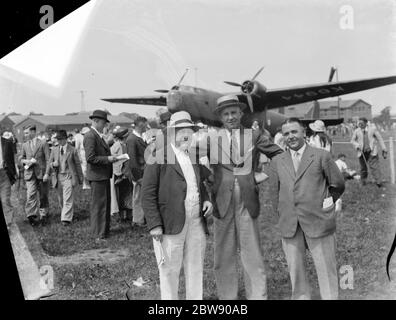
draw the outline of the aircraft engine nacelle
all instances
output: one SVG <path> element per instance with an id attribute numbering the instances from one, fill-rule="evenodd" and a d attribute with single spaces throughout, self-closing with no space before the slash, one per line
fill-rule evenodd
<path id="1" fill-rule="evenodd" d="M 266 94 L 267 88 L 259 82 L 257 81 L 246 80 L 248 81 L 243 82 L 242 87 L 241 89 L 243 93 L 252 95 L 256 95 L 260 97 L 260 98 L 264 98 L 265 94 Z"/>

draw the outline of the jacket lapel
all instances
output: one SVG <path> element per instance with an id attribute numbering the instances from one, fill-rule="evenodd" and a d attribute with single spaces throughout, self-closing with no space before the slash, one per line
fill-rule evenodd
<path id="1" fill-rule="evenodd" d="M 302 156 L 300 164 L 297 171 L 296 177 L 296 181 L 301 177 L 313 161 L 314 159 L 314 155 L 310 146 L 306 144 L 306 148 Z"/>
<path id="2" fill-rule="evenodd" d="M 294 168 L 294 167 L 290 153 L 290 151 L 288 150 L 282 154 L 282 159 L 283 161 L 281 162 L 284 167 L 285 167 L 287 172 L 289 173 L 293 180 L 295 179 L 296 175 Z"/>
<path id="3" fill-rule="evenodd" d="M 105 149 L 110 150 L 108 145 L 107 144 L 104 140 L 104 139 L 100 137 L 98 133 L 92 128 L 91 129 L 94 133 L 97 138 L 104 147 Z"/>
<path id="4" fill-rule="evenodd" d="M 41 144 L 41 142 L 38 138 L 34 138 L 36 142 L 35 141 L 35 146 L 36 147 L 32 148 L 32 156 L 34 159 L 38 151 Z"/>

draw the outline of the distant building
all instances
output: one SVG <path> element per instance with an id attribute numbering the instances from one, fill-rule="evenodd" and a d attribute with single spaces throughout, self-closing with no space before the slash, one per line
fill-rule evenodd
<path id="1" fill-rule="evenodd" d="M 80 129 L 87 125 L 90 126 L 91 122 L 89 118 L 89 114 L 79 114 L 77 115 L 71 115 L 67 116 L 65 115 L 55 116 L 51 115 L 37 116 L 32 116 L 26 117 L 26 119 L 17 124 L 14 128 L 15 133 L 19 141 L 23 141 L 23 130 L 27 127 L 31 125 L 36 125 L 37 132 L 44 131 L 48 131 L 52 130 L 54 131 L 61 130 L 72 131 L 75 129 Z M 129 127 L 133 121 L 131 119 L 121 116 L 109 116 L 109 118 L 111 125 L 117 125 Z"/>
<path id="2" fill-rule="evenodd" d="M 333 119 L 338 118 L 337 107 L 338 109 L 338 104 L 337 100 L 320 100 L 284 107 L 284 114 L 288 117 L 297 117 L 301 119 Z M 357 99 L 355 100 L 340 100 L 340 118 L 344 118 L 344 122 L 349 122 L 356 121 L 360 117 L 365 117 L 371 121 L 372 119 L 372 106 L 361 99 Z"/>

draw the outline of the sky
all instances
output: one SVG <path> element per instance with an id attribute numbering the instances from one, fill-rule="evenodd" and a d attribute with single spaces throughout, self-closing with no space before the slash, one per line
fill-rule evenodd
<path id="1" fill-rule="evenodd" d="M 182 83 L 223 92 L 234 91 L 233 87 L 223 84 L 224 80 L 239 82 L 250 79 L 261 66 L 266 67 L 257 79 L 270 89 L 326 82 L 331 66 L 337 66 L 339 81 L 396 75 L 396 3 L 390 0 L 325 0 L 315 1 L 219 0 L 215 1 L 203 0 L 94 0 L 56 23 L 25 44 L 0 60 L 0 113 L 12 111 L 24 114 L 33 111 L 53 115 L 81 111 L 81 91 L 84 91 L 84 105 L 86 110 L 107 108 L 113 115 L 122 112 L 135 112 L 151 118 L 159 107 L 107 103 L 99 99 L 104 98 L 155 95 L 154 89 L 168 89 L 177 83 L 186 68 L 191 69 Z M 396 84 L 343 96 L 342 99 L 363 99 L 372 105 L 374 115 L 388 105 L 396 115 Z"/>

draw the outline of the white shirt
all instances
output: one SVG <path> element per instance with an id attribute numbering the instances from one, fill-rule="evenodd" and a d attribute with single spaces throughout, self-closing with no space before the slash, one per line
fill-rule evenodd
<path id="1" fill-rule="evenodd" d="M 197 181 L 194 169 L 188 154 L 177 148 L 171 143 L 171 146 L 174 152 L 182 170 L 185 179 L 187 184 L 187 191 L 185 200 L 193 202 L 199 202 L 199 194 L 198 190 Z"/>
<path id="2" fill-rule="evenodd" d="M 297 151 L 290 149 L 291 155 L 293 162 L 294 166 L 295 165 L 295 161 L 298 161 L 298 164 L 300 164 L 302 156 L 304 152 L 306 147 L 306 143 L 304 143 L 302 147 L 298 150 Z M 296 171 L 297 171 L 298 167 L 297 170 L 295 167 Z"/>
<path id="3" fill-rule="evenodd" d="M 338 167 L 340 171 L 340 172 L 344 172 L 347 171 L 348 167 L 347 169 L 347 164 L 342 160 L 341 159 L 337 159 L 335 162 Z"/>
<path id="4" fill-rule="evenodd" d="M 142 135 L 135 130 L 133 130 L 133 134 L 134 134 L 138 137 L 143 139 Z"/>

